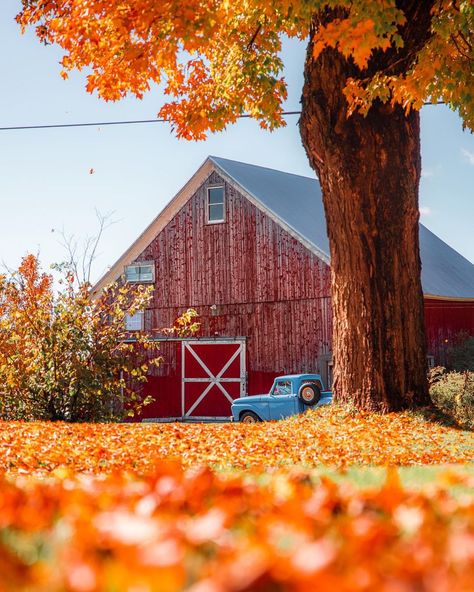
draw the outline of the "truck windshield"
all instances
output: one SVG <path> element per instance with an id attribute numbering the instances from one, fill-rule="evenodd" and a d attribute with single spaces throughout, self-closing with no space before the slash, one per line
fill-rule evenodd
<path id="1" fill-rule="evenodd" d="M 291 382 L 292 381 L 286 380 L 284 381 L 277 381 L 275 384 L 272 394 L 277 396 L 284 395 L 288 395 L 292 393 Z"/>

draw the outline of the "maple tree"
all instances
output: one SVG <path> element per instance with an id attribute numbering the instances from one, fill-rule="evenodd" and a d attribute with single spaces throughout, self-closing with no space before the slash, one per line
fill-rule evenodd
<path id="1" fill-rule="evenodd" d="M 24 26 L 35 23 L 40 40 L 64 47 L 63 77 L 73 68 L 91 68 L 86 88 L 107 100 L 118 100 L 131 91 L 139 98 L 155 83 L 163 83 L 169 100 L 158 114 L 173 124 L 179 137 L 203 139 L 208 131 L 219 131 L 246 112 L 261 122 L 262 127 L 273 129 L 284 124 L 282 113 L 286 90 L 280 54 L 282 34 L 309 41 L 305 65 L 300 130 L 307 156 L 321 183 L 330 241 L 334 322 L 334 389 L 336 400 L 351 400 L 360 408 L 389 411 L 428 403 L 418 231 L 418 189 L 421 165 L 418 110 L 426 99 L 445 102 L 458 111 L 466 125 L 474 129 L 474 96 L 472 84 L 474 5 L 468 0 L 247 0 L 238 3 L 225 0 L 157 1 L 153 0 L 22 0 L 23 8 L 17 19 Z"/>
<path id="2" fill-rule="evenodd" d="M 125 316 L 144 310 L 151 297 L 151 290 L 142 286 L 111 286 L 94 300 L 89 283 L 76 285 L 72 274 L 68 271 L 60 282 L 62 289 L 55 291 L 52 276 L 41 271 L 37 257 L 28 254 L 22 261 L 18 271 L 0 277 L 0 419 L 47 419 L 71 421 L 89 421 L 108 420 L 124 416 L 124 411 L 131 413 L 148 401 L 140 395 L 140 384 L 144 382 L 150 369 L 158 365 L 161 359 L 157 351 L 158 345 L 145 333 L 139 333 L 131 343 L 125 325 Z"/>

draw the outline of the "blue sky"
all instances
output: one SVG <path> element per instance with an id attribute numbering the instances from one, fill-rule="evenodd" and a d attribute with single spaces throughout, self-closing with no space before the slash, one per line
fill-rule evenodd
<path id="1" fill-rule="evenodd" d="M 174 138 L 166 124 L 17 131 L 0 131 L 0 197 L 2 209 L 0 220 L 0 260 L 11 267 L 17 266 L 23 254 L 38 251 L 45 266 L 65 258 L 58 236 L 61 229 L 80 240 L 96 231 L 95 208 L 104 213 L 112 212 L 116 223 L 107 230 L 100 246 L 94 274 L 96 279 L 114 262 L 210 154 L 305 175 L 312 176 L 299 136 L 296 116 L 289 116 L 287 128 L 271 133 L 262 131 L 254 121 L 244 120 L 203 142 L 191 143 Z M 59 77 L 61 53 L 57 47 L 41 46 L 31 30 L 22 36 L 13 19 L 21 4 L 20 0 L 2 0 L 0 7 L 0 68 L 3 91 L 0 96 L 0 127 L 6 126 L 139 119 L 154 119 L 163 101 L 158 88 L 140 101 L 131 98 L 119 103 L 104 103 L 84 90 L 85 75 L 76 72 L 65 82 Z M 443 106 L 427 106 L 422 111 L 422 153 L 423 169 L 420 193 L 420 206 L 423 224 L 474 263 L 474 134 L 463 132 L 460 118 Z M 284 54 L 289 92 L 287 110 L 298 110 L 305 48 L 296 43 L 285 43 Z"/>

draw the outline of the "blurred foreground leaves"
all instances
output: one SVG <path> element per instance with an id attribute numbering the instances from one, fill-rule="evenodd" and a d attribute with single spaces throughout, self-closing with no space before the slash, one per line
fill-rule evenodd
<path id="1" fill-rule="evenodd" d="M 303 591 L 444 592 L 471 591 L 474 576 L 474 476 L 467 471 L 451 469 L 423 488 L 411 489 L 400 485 L 397 468 L 389 468 L 383 485 L 356 487 L 343 477 L 360 464 L 372 473 L 375 465 L 411 465 L 416 472 L 421 464 L 465 463 L 473 459 L 472 433 L 445 426 L 423 416 L 407 413 L 387 415 L 354 414 L 334 405 L 280 422 L 251 425 L 133 424 L 0 423 L 0 591 L 61 592 L 129 591 L 134 592 L 250 592 Z M 328 465 L 339 468 L 333 480 L 322 474 Z"/>
<path id="2" fill-rule="evenodd" d="M 208 468 L 183 470 L 178 462 L 160 462 L 146 478 L 120 472 L 108 475 L 78 475 L 60 468 L 47 478 L 0 477 L 0 590 L 93 592 L 97 590 L 221 592 L 264 591 L 412 591 L 448 592 L 472 590 L 474 575 L 474 501 L 471 495 L 456 500 L 438 486 L 424 491 L 406 490 L 400 485 L 396 469 L 389 470 L 383 487 L 356 489 L 346 482 L 338 484 L 324 477 L 314 479 L 302 469 L 279 469 L 264 473 L 214 473 Z"/>

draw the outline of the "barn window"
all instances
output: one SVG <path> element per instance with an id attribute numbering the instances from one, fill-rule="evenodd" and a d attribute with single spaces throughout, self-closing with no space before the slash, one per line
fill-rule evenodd
<path id="1" fill-rule="evenodd" d="M 126 266 L 125 271 L 125 278 L 127 282 L 132 283 L 154 283 L 154 263 L 144 262 L 146 263 L 137 263 L 130 265 Z"/>
<path id="2" fill-rule="evenodd" d="M 143 330 L 144 326 L 144 311 L 138 311 L 132 315 L 127 313 L 125 316 L 125 329 L 128 331 L 139 331 Z"/>
<path id="3" fill-rule="evenodd" d="M 225 218 L 224 188 L 222 185 L 217 187 L 209 187 L 207 191 L 208 200 L 207 209 L 207 219 L 208 223 L 215 223 L 224 222 Z"/>

